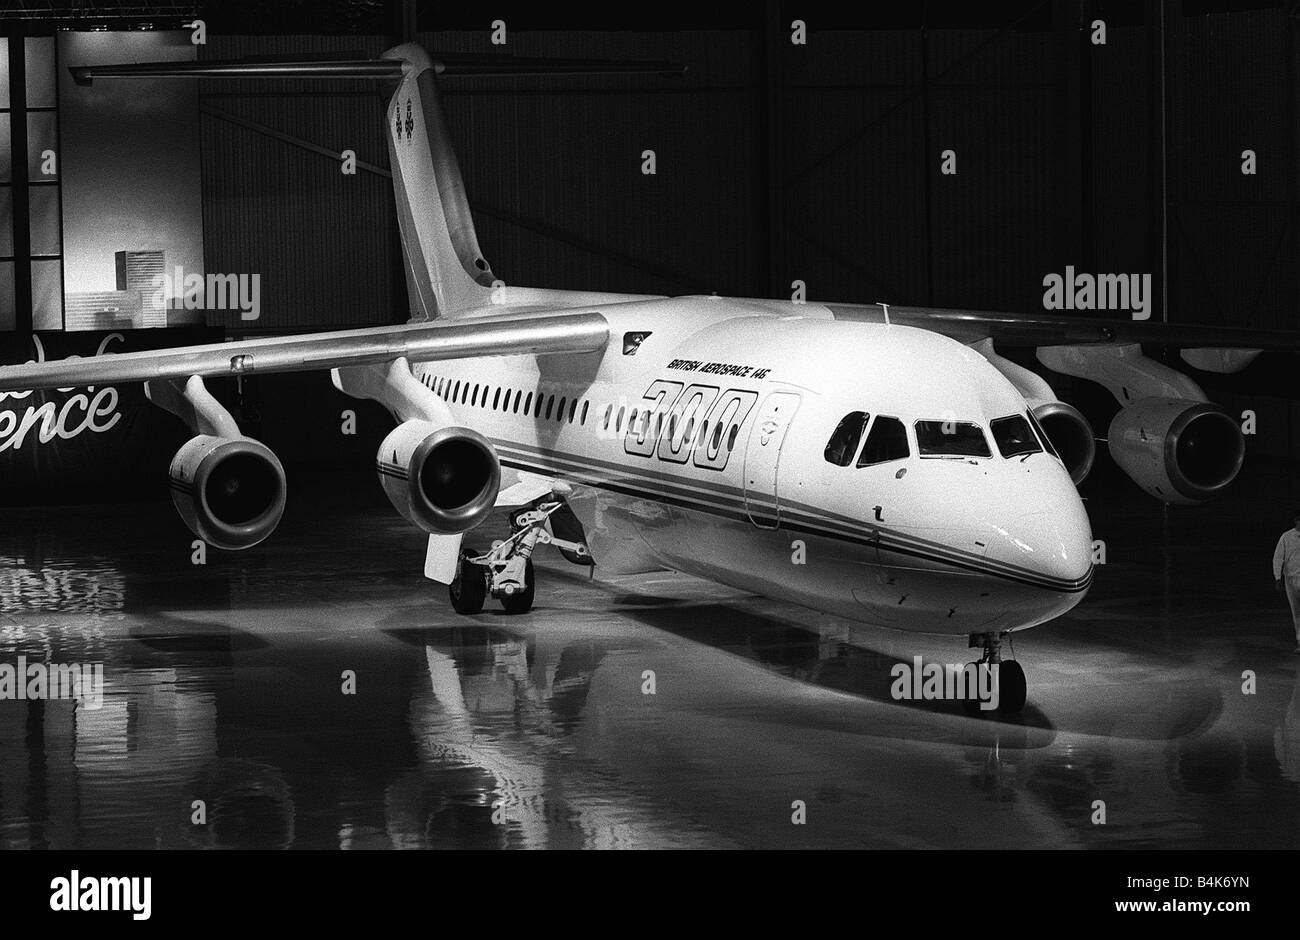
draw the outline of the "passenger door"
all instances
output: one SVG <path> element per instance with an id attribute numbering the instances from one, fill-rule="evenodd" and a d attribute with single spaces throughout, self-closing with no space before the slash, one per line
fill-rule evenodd
<path id="1" fill-rule="evenodd" d="M 801 400 L 799 394 L 791 392 L 772 392 L 765 400 L 751 429 L 746 450 L 744 470 L 746 510 L 753 524 L 759 528 L 774 529 L 779 526 L 780 514 L 778 487 L 780 457 L 787 431 Z"/>

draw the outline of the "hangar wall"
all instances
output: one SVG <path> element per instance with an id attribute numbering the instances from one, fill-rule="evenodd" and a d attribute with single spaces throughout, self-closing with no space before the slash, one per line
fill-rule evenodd
<path id="1" fill-rule="evenodd" d="M 511 54 L 669 59 L 691 66 L 684 79 L 606 78 L 445 81 L 446 106 L 485 249 L 508 282 L 676 293 L 789 294 L 789 280 L 803 279 L 812 299 L 873 300 L 1012 310 L 1041 310 L 1042 276 L 1072 263 L 1082 270 L 1162 273 L 1159 223 L 1159 126 L 1149 29 L 1141 24 L 1111 26 L 1104 47 L 1089 44 L 1087 31 L 939 29 L 813 32 L 808 48 L 776 43 L 780 84 L 767 89 L 764 33 L 758 30 L 704 30 L 676 33 L 522 31 L 511 35 Z M 257 330 L 389 322 L 402 305 L 390 192 L 382 177 L 363 172 L 345 178 L 330 159 L 265 133 L 268 129 L 385 166 L 379 93 L 360 82 L 317 86 L 208 82 L 202 88 L 206 240 L 224 270 L 264 269 L 277 299 Z M 1165 43 L 1170 319 L 1277 327 L 1297 325 L 1290 216 L 1296 185 L 1292 27 L 1279 9 L 1169 18 Z M 215 59 L 312 51 L 372 55 L 389 43 L 380 37 L 212 37 L 202 56 Z M 426 47 L 448 51 L 492 52 L 487 30 L 419 34 Z M 640 153 L 654 148 L 659 172 L 642 176 Z M 1244 148 L 1257 152 L 1257 173 L 1239 172 Z M 944 149 L 956 154 L 955 176 L 939 171 Z M 245 127 L 213 114 L 221 111 L 263 128 Z"/>
<path id="2" fill-rule="evenodd" d="M 400 247 L 389 180 L 369 172 L 343 175 L 338 161 L 303 148 L 308 142 L 337 151 L 353 149 L 358 160 L 388 168 L 382 125 L 384 102 L 373 82 L 330 82 L 200 81 L 204 242 L 209 270 L 261 273 L 262 317 L 252 325 L 259 332 L 339 328 L 400 321 L 406 301 L 399 263 Z M 200 58 L 220 60 L 266 55 L 340 54 L 356 51 L 362 58 L 375 56 L 386 46 L 382 40 L 345 37 L 230 37 L 213 35 Z M 209 315 L 233 332 L 248 331 L 237 310 L 225 316 L 215 311 Z"/>

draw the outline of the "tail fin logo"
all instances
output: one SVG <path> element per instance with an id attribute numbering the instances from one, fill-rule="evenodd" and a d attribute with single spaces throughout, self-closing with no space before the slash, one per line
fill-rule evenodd
<path id="1" fill-rule="evenodd" d="M 408 97 L 406 104 L 405 131 L 408 142 L 412 139 L 412 134 L 415 123 L 412 113 L 412 106 L 411 101 Z"/>

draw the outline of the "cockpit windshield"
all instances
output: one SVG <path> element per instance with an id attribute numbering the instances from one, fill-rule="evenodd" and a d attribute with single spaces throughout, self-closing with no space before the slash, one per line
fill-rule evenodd
<path id="1" fill-rule="evenodd" d="M 916 421 L 915 427 L 919 452 L 922 457 L 930 456 L 991 457 L 991 452 L 982 430 L 977 424 L 962 421 L 938 419 Z"/>
<path id="2" fill-rule="evenodd" d="M 855 411 L 843 416 L 831 436 L 824 450 L 824 456 L 827 461 L 837 466 L 847 466 L 852 460 L 860 443 L 862 434 L 869 421 L 869 413 L 861 411 Z"/>
<path id="3" fill-rule="evenodd" d="M 1042 452 L 1042 448 L 1038 442 L 1028 421 L 1025 416 L 1017 414 L 993 420 L 990 427 L 994 440 L 1001 455 L 1005 458 Z"/>

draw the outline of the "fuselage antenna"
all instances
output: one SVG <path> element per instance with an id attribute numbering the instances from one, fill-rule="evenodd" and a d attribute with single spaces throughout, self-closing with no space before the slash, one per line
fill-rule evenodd
<path id="1" fill-rule="evenodd" d="M 888 308 L 888 304 L 881 302 L 877 302 L 878 306 L 882 307 L 884 314 L 884 321 L 886 326 L 890 326 L 889 312 Z"/>

